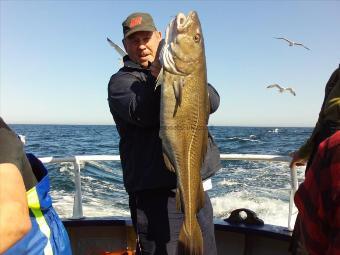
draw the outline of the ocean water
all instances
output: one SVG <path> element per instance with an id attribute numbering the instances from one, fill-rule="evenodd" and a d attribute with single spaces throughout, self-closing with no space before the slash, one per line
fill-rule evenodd
<path id="1" fill-rule="evenodd" d="M 227 218 L 231 211 L 238 208 L 247 208 L 254 211 L 268 224 L 287 226 L 290 178 L 288 163 L 240 161 L 222 161 L 223 168 L 216 173 L 212 178 L 213 187 L 208 192 L 211 198 L 214 210 L 214 216 L 218 218 Z M 119 155 L 118 147 L 119 139 L 115 126 L 110 125 L 10 125 L 16 132 L 26 137 L 26 152 L 34 153 L 37 157 L 65 157 L 77 155 Z M 209 128 L 219 148 L 221 153 L 236 153 L 282 155 L 286 156 L 291 152 L 299 148 L 312 132 L 312 128 L 260 127 L 233 127 L 211 126 Z M 83 211 L 85 216 L 129 216 L 127 197 L 123 184 L 120 162 L 100 162 L 96 164 L 85 164 L 81 171 L 81 179 L 83 199 Z M 49 172 L 51 183 L 51 194 L 55 208 L 62 218 L 72 217 L 74 194 L 74 182 L 73 165 L 69 163 L 61 164 L 46 164 Z M 298 176 L 301 182 L 304 175 L 304 168 L 298 168 Z"/>

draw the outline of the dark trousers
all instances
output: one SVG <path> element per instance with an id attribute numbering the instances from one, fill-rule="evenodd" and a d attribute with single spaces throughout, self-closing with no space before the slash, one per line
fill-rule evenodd
<path id="1" fill-rule="evenodd" d="M 178 211 L 176 205 L 176 196 L 174 191 L 158 189 L 156 190 L 152 190 L 129 194 L 129 203 L 131 215 L 134 227 L 136 231 L 138 239 L 136 250 L 136 255 L 177 255 L 177 248 L 178 238 L 184 218 L 183 213 Z M 205 205 L 199 212 L 197 216 L 199 224 L 201 228 L 203 239 L 204 255 L 217 255 L 214 231 L 213 216 L 213 211 L 209 196 L 205 192 Z"/>

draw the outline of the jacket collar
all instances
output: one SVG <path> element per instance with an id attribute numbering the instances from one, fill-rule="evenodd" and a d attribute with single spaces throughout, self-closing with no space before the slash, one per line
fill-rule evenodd
<path id="1" fill-rule="evenodd" d="M 128 55 L 127 55 L 123 57 L 124 67 L 132 68 L 134 69 L 145 70 L 149 70 L 149 68 L 144 68 L 142 67 L 138 64 L 134 62 L 130 59 Z"/>

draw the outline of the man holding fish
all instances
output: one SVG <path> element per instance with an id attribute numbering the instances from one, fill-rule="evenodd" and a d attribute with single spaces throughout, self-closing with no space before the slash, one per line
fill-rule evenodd
<path id="1" fill-rule="evenodd" d="M 217 254 L 214 233 L 213 212 L 210 200 L 202 181 L 207 180 L 220 168 L 219 151 L 207 129 L 209 115 L 218 109 L 219 103 L 219 96 L 215 89 L 207 83 L 203 36 L 197 13 L 191 11 L 188 16 L 180 13 L 170 22 L 166 35 L 165 43 L 163 44 L 161 32 L 157 31 L 151 16 L 146 13 L 134 13 L 128 16 L 123 23 L 123 43 L 128 55 L 124 57 L 124 67 L 111 77 L 108 87 L 108 96 L 109 106 L 120 137 L 119 147 L 125 188 L 129 195 L 129 206 L 134 227 L 137 233 L 137 254 Z"/>

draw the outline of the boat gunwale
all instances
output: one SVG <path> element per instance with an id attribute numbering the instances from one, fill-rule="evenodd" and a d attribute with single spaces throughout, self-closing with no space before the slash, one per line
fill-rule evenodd
<path id="1" fill-rule="evenodd" d="M 279 240 L 290 240 L 293 233 L 285 227 L 267 224 L 261 226 L 240 224 L 233 224 L 226 222 L 221 219 L 214 219 L 215 231 L 219 231 L 230 232 L 238 233 L 246 235 L 253 235 L 266 237 Z M 80 227 L 103 226 L 128 226 L 132 227 L 132 223 L 131 218 L 127 217 L 117 216 L 106 216 L 102 217 L 86 217 L 79 219 L 63 218 L 62 221 L 65 227 Z"/>

